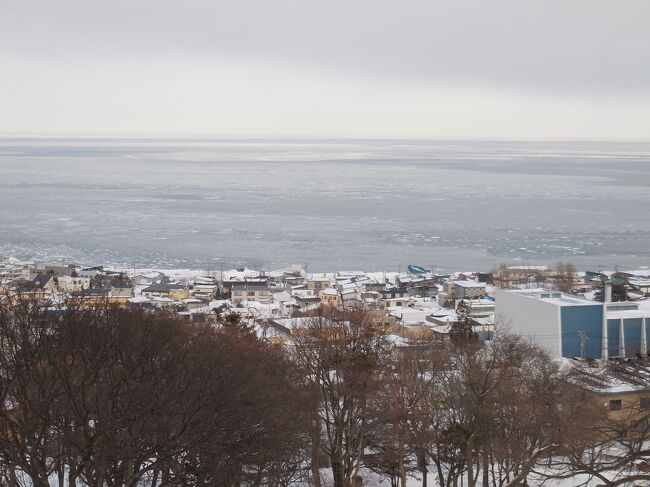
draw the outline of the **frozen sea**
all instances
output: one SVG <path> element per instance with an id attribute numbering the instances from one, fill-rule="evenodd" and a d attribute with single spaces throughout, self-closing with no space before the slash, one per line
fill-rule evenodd
<path id="1" fill-rule="evenodd" d="M 488 269 L 502 262 L 536 264 L 572 261 L 580 268 L 650 266 L 650 143 L 423 141 L 385 140 L 287 140 L 6 138 L 0 138 L 0 253 L 42 260 L 64 260 L 83 264 L 106 263 L 129 266 L 213 268 L 247 265 L 259 268 L 276 268 L 290 264 L 308 264 L 310 270 L 394 270 L 412 263 L 441 270 Z"/>

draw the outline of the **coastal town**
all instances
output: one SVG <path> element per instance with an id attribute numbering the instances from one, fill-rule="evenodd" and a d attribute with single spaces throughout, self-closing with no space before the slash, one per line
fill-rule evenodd
<path id="1" fill-rule="evenodd" d="M 176 269 L 129 269 L 2 257 L 0 263 L 0 333 L 5 353 L 0 359 L 9 397 L 0 419 L 6 433 L 0 451 L 6 467 L 0 477 L 8 485 L 94 485 L 93 476 L 115 476 L 118 485 L 165 485 L 164 475 L 197 485 L 216 479 L 215 485 L 426 486 L 428 476 L 438 485 L 546 485 L 592 485 L 594 478 L 625 486 L 649 478 L 645 445 L 650 441 L 650 356 L 647 345 L 650 322 L 650 269 L 577 271 L 571 263 L 540 265 L 502 264 L 488 271 L 460 271 L 442 275 L 419 265 L 406 265 L 403 272 L 308 272 L 300 266 L 265 271 L 243 268 L 215 271 Z M 105 453 L 109 451 L 116 471 L 107 471 Z M 234 461 L 231 453 L 239 448 L 248 455 Z M 144 454 L 135 470 L 127 463 Z"/>
<path id="2" fill-rule="evenodd" d="M 0 290 L 7 295 L 29 294 L 54 303 L 68 299 L 84 304 L 107 303 L 142 309 L 169 311 L 191 324 L 215 324 L 225 315 L 234 315 L 254 328 L 259 338 L 274 343 L 284 343 L 291 340 L 308 318 L 324 308 L 362 308 L 387 325 L 396 346 L 407 346 L 427 336 L 446 342 L 456 326 L 463 320 L 469 323 L 473 334 L 481 342 L 487 342 L 500 328 L 522 337 L 547 351 L 552 358 L 592 364 L 595 359 L 625 363 L 644 370 L 648 357 L 648 338 L 650 323 L 650 268 L 622 271 L 593 270 L 577 271 L 572 264 L 559 262 L 556 266 L 503 264 L 489 271 L 460 271 L 442 275 L 416 265 L 404 266 L 404 272 L 343 271 L 323 273 L 308 272 L 301 266 L 265 271 L 243 268 L 215 271 L 148 269 L 124 269 L 101 265 L 86 266 L 57 262 L 41 263 L 3 256 L 0 260 Z M 636 373 L 627 392 L 647 394 L 650 405 L 650 380 L 639 383 Z M 619 406 L 617 396 L 621 390 L 618 378 L 613 380 L 613 409 Z"/>

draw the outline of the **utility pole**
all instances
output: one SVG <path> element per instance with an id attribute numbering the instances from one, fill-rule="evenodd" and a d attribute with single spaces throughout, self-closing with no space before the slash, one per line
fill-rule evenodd
<path id="1" fill-rule="evenodd" d="M 585 359 L 585 345 L 587 340 L 589 339 L 586 331 L 580 329 L 577 333 L 580 343 L 580 355 L 581 359 Z"/>

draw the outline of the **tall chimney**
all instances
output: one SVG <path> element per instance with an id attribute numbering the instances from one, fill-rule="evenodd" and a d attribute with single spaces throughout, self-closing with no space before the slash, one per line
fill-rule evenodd
<path id="1" fill-rule="evenodd" d="M 608 360 L 608 339 L 607 306 L 608 303 L 611 302 L 611 284 L 607 281 L 604 286 L 604 298 L 602 316 L 602 341 L 601 360 Z"/>

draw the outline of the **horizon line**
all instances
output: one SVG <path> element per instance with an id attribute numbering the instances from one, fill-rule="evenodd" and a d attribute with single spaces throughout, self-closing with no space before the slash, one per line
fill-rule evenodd
<path id="1" fill-rule="evenodd" d="M 377 140 L 448 142 L 586 142 L 624 143 L 650 143 L 650 139 L 630 138 L 623 138 L 564 136 L 549 137 L 485 136 L 422 136 L 388 135 L 310 134 L 169 134 L 105 134 L 71 133 L 0 133 L 0 139 L 16 138 L 29 139 L 82 139 L 91 140 L 95 139 L 106 140 L 126 139 L 131 140 L 350 140 Z"/>

